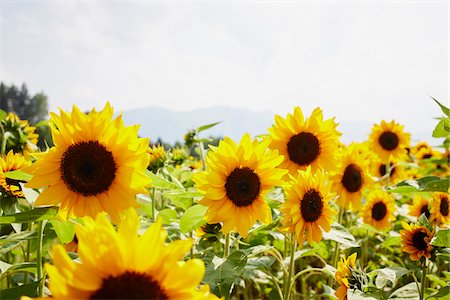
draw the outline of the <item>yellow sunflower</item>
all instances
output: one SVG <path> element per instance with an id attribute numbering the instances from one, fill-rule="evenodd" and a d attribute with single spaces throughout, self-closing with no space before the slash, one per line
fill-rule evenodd
<path id="1" fill-rule="evenodd" d="M 333 182 L 331 189 L 339 195 L 338 202 L 341 207 L 353 210 L 357 210 L 361 207 L 362 194 L 364 190 L 372 185 L 373 181 L 369 173 L 369 161 L 365 159 L 366 155 L 360 152 L 360 146 L 352 144 L 344 150 L 342 157 L 340 157 L 340 164 L 336 172 L 330 177 Z"/>
<path id="2" fill-rule="evenodd" d="M 276 151 L 267 150 L 268 140 L 260 142 L 256 140 L 252 141 L 249 134 L 245 134 L 238 145 L 227 137 L 219 143 L 218 147 L 212 147 L 207 157 L 207 171 L 194 174 L 194 180 L 198 191 L 205 195 L 198 203 L 208 207 L 206 218 L 208 223 L 216 223 L 223 222 L 222 232 L 226 234 L 235 228 L 241 236 L 246 237 L 250 228 L 255 224 L 256 220 L 266 223 L 271 222 L 271 210 L 263 198 L 266 193 L 273 187 L 284 183 L 281 179 L 288 171 L 277 168 L 283 159 Z"/>
<path id="3" fill-rule="evenodd" d="M 153 145 L 152 147 L 148 147 L 147 150 L 148 153 L 150 158 L 149 159 L 149 165 L 148 169 L 152 171 L 156 172 L 158 169 L 163 167 L 165 162 L 165 156 L 166 156 L 164 148 L 160 145 Z"/>
<path id="4" fill-rule="evenodd" d="M 160 220 L 150 226 L 143 235 L 138 236 L 139 224 L 139 218 L 135 210 L 131 208 L 125 211 L 124 216 L 116 231 L 105 214 L 98 214 L 95 220 L 87 217 L 83 225 L 77 225 L 75 230 L 78 238 L 78 253 L 79 261 L 72 261 L 61 245 L 54 245 L 52 249 L 53 265 L 46 264 L 45 268 L 49 276 L 49 288 L 52 293 L 52 297 L 56 299 L 218 299 L 213 295 L 208 293 L 209 287 L 198 288 L 205 271 L 204 263 L 200 259 L 182 260 L 192 246 L 192 240 L 178 240 L 168 245 L 164 243 L 168 233 L 162 228 Z"/>
<path id="5" fill-rule="evenodd" d="M 333 217 L 336 213 L 328 204 L 331 199 L 336 195 L 330 191 L 331 184 L 320 169 L 313 174 L 311 168 L 308 167 L 305 172 L 300 170 L 296 178 L 291 178 L 291 183 L 289 187 L 286 191 L 286 202 L 282 204 L 280 211 L 284 213 L 283 224 L 284 228 L 289 232 L 295 232 L 296 239 L 299 245 L 303 245 L 306 230 L 306 237 L 309 243 L 318 242 L 322 239 L 322 230 L 326 231 L 330 230 Z"/>
<path id="6" fill-rule="evenodd" d="M 395 220 L 394 212 L 396 208 L 394 200 L 391 195 L 383 191 L 379 190 L 375 190 L 370 193 L 367 198 L 367 202 L 362 210 L 362 216 L 365 223 L 369 224 L 379 230 L 390 228 L 391 224 L 391 221 Z"/>
<path id="7" fill-rule="evenodd" d="M 433 199 L 430 211 L 430 218 L 432 222 L 439 225 L 442 224 L 450 224 L 450 219 L 449 206 L 450 202 L 449 195 L 448 193 L 435 192 L 437 193 L 433 193 Z"/>
<path id="8" fill-rule="evenodd" d="M 20 154 L 14 154 L 13 150 L 10 150 L 6 156 L 0 158 L 0 190 L 2 194 L 9 196 L 21 198 L 25 197 L 20 184 L 21 181 L 16 180 L 5 177 L 3 173 L 18 170 L 27 167 L 32 163 Z"/>
<path id="9" fill-rule="evenodd" d="M 34 152 L 37 148 L 38 138 L 38 134 L 35 133 L 35 127 L 29 125 L 29 122 L 26 120 L 20 120 L 16 114 L 10 112 L 5 118 L 1 120 L 0 124 L 3 134 L 0 135 L 0 143 L 5 143 L 5 154 L 11 150 L 15 153 L 20 153 L 27 157 L 29 153 Z M 2 140 L 6 138 L 6 141 Z"/>
<path id="10" fill-rule="evenodd" d="M 380 125 L 376 124 L 372 127 L 372 132 L 370 136 L 369 141 L 374 151 L 384 163 L 390 160 L 398 161 L 403 159 L 407 157 L 407 152 L 406 148 L 409 147 L 410 139 L 410 134 L 403 131 L 404 126 L 394 122 L 393 120 L 389 123 L 383 120 Z"/>
<path id="11" fill-rule="evenodd" d="M 290 174 L 295 176 L 298 170 L 305 170 L 307 166 L 311 166 L 313 171 L 321 168 L 328 171 L 333 170 L 336 166 L 336 150 L 339 144 L 338 138 L 341 134 L 336 129 L 337 125 L 333 118 L 324 121 L 321 109 L 316 107 L 309 118 L 305 119 L 300 107 L 294 107 L 294 114 L 288 114 L 285 120 L 276 114 L 275 119 L 275 123 L 269 130 L 271 141 L 269 147 L 272 149 L 277 149 L 285 158 L 280 167 L 288 169 Z"/>
<path id="12" fill-rule="evenodd" d="M 47 187 L 40 195 L 36 201 L 36 205 L 60 205 L 60 211 L 61 215 L 81 217 L 86 215 L 93 217 L 99 212 L 106 211 L 114 221 L 120 220 L 119 213 L 125 208 L 138 206 L 134 195 L 146 192 L 145 187 L 149 185 L 149 178 L 143 174 L 148 165 L 149 158 L 146 152 L 148 145 L 148 139 L 142 139 L 137 136 L 138 126 L 124 127 L 121 115 L 112 120 L 113 111 L 108 102 L 101 112 L 93 110 L 88 115 L 83 114 L 75 105 L 71 113 L 62 111 L 60 116 L 52 113 L 50 122 L 55 146 L 44 153 L 34 155 L 38 160 L 27 170 L 34 176 L 26 185 L 32 188 Z"/>
<path id="13" fill-rule="evenodd" d="M 421 259 L 421 257 L 431 258 L 431 253 L 430 253 L 433 248 L 430 242 L 433 236 L 429 229 L 423 226 L 419 226 L 402 222 L 402 226 L 404 230 L 401 230 L 400 232 L 402 240 L 402 251 L 410 254 L 411 260 L 416 261 Z"/>
<path id="14" fill-rule="evenodd" d="M 392 161 L 389 165 L 389 185 L 393 185 L 407 178 L 407 174 L 404 168 L 401 164 L 394 164 Z M 385 184 L 388 180 L 387 176 L 386 163 L 380 160 L 376 160 L 371 162 L 371 174 L 376 177 L 380 179 L 377 181 L 381 184 Z"/>
<path id="15" fill-rule="evenodd" d="M 349 282 L 347 278 L 351 276 L 351 272 L 350 268 L 356 268 L 356 262 L 357 252 L 351 254 L 348 258 L 342 257 L 338 263 L 337 268 L 335 275 L 336 280 L 340 286 L 335 292 L 336 297 L 340 300 L 347 300 L 347 292 L 349 288 Z"/>
<path id="16" fill-rule="evenodd" d="M 418 159 L 422 159 L 424 158 L 423 156 L 427 154 L 432 152 L 432 148 L 428 143 L 423 141 L 418 143 L 411 149 L 411 153 L 414 157 Z"/>
<path id="17" fill-rule="evenodd" d="M 430 200 L 422 196 L 417 196 L 413 198 L 413 203 L 409 208 L 409 215 L 417 217 L 420 217 L 420 215 L 425 214 L 425 215 L 429 220 L 430 216 L 430 212 L 429 208 Z"/>

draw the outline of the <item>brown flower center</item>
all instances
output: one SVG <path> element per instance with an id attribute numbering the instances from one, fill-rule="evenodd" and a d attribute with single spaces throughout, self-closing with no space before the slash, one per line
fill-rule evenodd
<path id="1" fill-rule="evenodd" d="M 386 150 L 389 151 L 391 151 L 397 148 L 399 144 L 399 139 L 396 133 L 389 131 L 384 131 L 380 136 L 378 140 L 380 145 Z"/>
<path id="2" fill-rule="evenodd" d="M 379 172 L 381 176 L 385 176 L 387 174 L 386 165 L 384 164 L 380 164 L 379 168 Z M 390 172 L 390 176 L 392 176 L 394 175 L 396 171 L 396 167 L 393 167 L 393 165 L 391 162 L 389 166 Z"/>
<path id="3" fill-rule="evenodd" d="M 428 237 L 427 233 L 420 231 L 418 231 L 413 234 L 412 241 L 414 247 L 419 250 L 426 250 L 427 248 L 427 243 L 425 240 L 426 237 Z"/>
<path id="4" fill-rule="evenodd" d="M 243 207 L 251 205 L 255 199 L 260 195 L 261 184 L 259 176 L 251 169 L 247 167 L 243 167 L 241 168 L 235 168 L 228 176 L 226 180 L 225 187 L 227 196 L 235 205 L 239 207 Z"/>
<path id="5" fill-rule="evenodd" d="M 314 134 L 307 132 L 303 132 L 296 135 L 292 136 L 287 144 L 288 153 L 290 160 L 296 163 L 301 166 L 305 166 L 310 164 L 316 160 L 320 153 L 320 143 L 318 139 Z"/>
<path id="6" fill-rule="evenodd" d="M 449 212 L 449 201 L 448 197 L 444 196 L 442 198 L 441 196 L 440 208 L 440 212 L 444 217 L 448 216 Z"/>
<path id="7" fill-rule="evenodd" d="M 424 204 L 421 208 L 420 210 L 420 214 L 425 214 L 425 215 L 428 219 L 430 216 L 430 212 L 428 208 L 428 204 Z"/>
<path id="8" fill-rule="evenodd" d="M 319 191 L 315 190 L 316 189 L 312 189 L 306 192 L 301 201 L 300 206 L 301 212 L 303 219 L 307 222 L 314 222 L 318 220 L 322 214 L 323 206 L 323 198 Z"/>
<path id="9" fill-rule="evenodd" d="M 112 153 L 97 141 L 88 141 L 74 144 L 69 147 L 64 153 L 60 164 L 61 176 L 66 185 L 71 191 L 84 196 L 94 196 L 108 190 L 116 176 L 117 167 L 113 157 Z"/>
<path id="10" fill-rule="evenodd" d="M 362 171 L 360 167 L 355 164 L 351 164 L 346 167 L 344 174 L 341 181 L 346 190 L 352 193 L 357 192 L 361 189 L 363 182 Z"/>
<path id="11" fill-rule="evenodd" d="M 101 287 L 90 296 L 90 299 L 168 299 L 168 297 L 158 282 L 153 279 L 149 274 L 139 273 L 132 271 L 127 271 L 119 276 L 110 276 L 103 279 Z"/>
<path id="12" fill-rule="evenodd" d="M 381 201 L 380 201 L 376 203 L 375 203 L 372 208 L 372 218 L 378 221 L 383 220 L 387 213 L 387 208 L 385 203 Z"/>

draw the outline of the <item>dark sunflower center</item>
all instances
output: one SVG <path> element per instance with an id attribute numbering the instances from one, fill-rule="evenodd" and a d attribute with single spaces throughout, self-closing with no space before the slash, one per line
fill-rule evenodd
<path id="1" fill-rule="evenodd" d="M 355 164 L 351 164 L 346 167 L 344 174 L 341 181 L 346 190 L 352 193 L 360 190 L 362 186 L 363 182 L 362 171 L 360 167 Z"/>
<path id="2" fill-rule="evenodd" d="M 382 164 L 381 164 L 379 168 L 379 172 L 381 176 L 385 176 L 387 172 L 386 167 L 386 165 Z M 390 176 L 393 176 L 394 175 L 396 171 L 396 167 L 392 167 L 392 163 L 391 162 L 390 167 L 389 167 L 391 171 Z"/>
<path id="3" fill-rule="evenodd" d="M 386 215 L 387 211 L 387 208 L 384 202 L 380 201 L 380 202 L 375 203 L 372 208 L 372 218 L 378 221 L 382 220 Z"/>
<path id="4" fill-rule="evenodd" d="M 292 136 L 287 145 L 288 154 L 291 161 L 296 163 L 301 166 L 309 165 L 316 160 L 320 153 L 320 143 L 318 139 L 314 134 L 307 132 L 303 132 L 296 135 Z"/>
<path id="5" fill-rule="evenodd" d="M 422 206 L 420 212 L 421 214 L 425 214 L 425 215 L 428 219 L 430 216 L 430 212 L 428 208 L 428 204 L 426 204 Z"/>
<path id="6" fill-rule="evenodd" d="M 252 204 L 255 199 L 257 198 L 260 193 L 261 184 L 259 176 L 251 169 L 247 167 L 234 169 L 228 176 L 226 180 L 225 187 L 227 196 L 236 206 L 240 207 L 244 207 Z"/>
<path id="7" fill-rule="evenodd" d="M 419 250 L 426 250 L 427 248 L 427 243 L 425 240 L 425 239 L 427 236 L 426 232 L 418 231 L 413 235 L 412 240 L 412 242 L 414 247 Z"/>
<path id="8" fill-rule="evenodd" d="M 157 281 L 155 281 L 150 275 L 128 271 L 118 276 L 110 276 L 103 279 L 101 287 L 90 296 L 90 299 L 168 299 L 168 297 Z"/>
<path id="9" fill-rule="evenodd" d="M 448 216 L 449 212 L 449 202 L 448 198 L 444 196 L 444 197 L 441 198 L 440 207 L 440 213 L 444 216 Z"/>
<path id="10" fill-rule="evenodd" d="M 399 140 L 398 135 L 390 131 L 384 131 L 380 136 L 378 140 L 380 145 L 386 150 L 389 151 L 396 149 L 399 144 Z"/>
<path id="11" fill-rule="evenodd" d="M 322 196 L 319 191 L 312 189 L 305 193 L 300 205 L 301 212 L 303 219 L 307 222 L 314 222 L 318 220 L 322 214 L 323 204 L 323 200 Z"/>
<path id="12" fill-rule="evenodd" d="M 108 190 L 116 176 L 116 172 L 117 168 L 112 153 L 102 145 L 96 141 L 90 141 L 73 144 L 63 154 L 60 167 L 61 171 L 61 177 L 69 189 L 76 193 L 86 196 L 93 196 L 99 194 Z"/>
<path id="13" fill-rule="evenodd" d="M 15 186 L 19 187 L 20 192 L 22 190 L 21 187 L 20 183 L 25 183 L 25 181 L 17 180 L 9 178 L 6 177 L 5 180 L 7 185 L 10 186 Z"/>

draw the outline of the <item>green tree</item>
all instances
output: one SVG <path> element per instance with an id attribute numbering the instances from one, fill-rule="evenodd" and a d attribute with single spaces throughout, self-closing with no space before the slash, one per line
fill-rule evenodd
<path id="1" fill-rule="evenodd" d="M 48 105 L 47 96 L 43 93 L 38 93 L 32 96 L 29 93 L 25 83 L 19 88 L 14 85 L 9 86 L 0 81 L 0 109 L 1 109 L 7 112 L 13 112 L 17 114 L 20 119 L 27 120 L 32 124 L 36 124 L 40 121 L 46 119 L 48 114 Z"/>

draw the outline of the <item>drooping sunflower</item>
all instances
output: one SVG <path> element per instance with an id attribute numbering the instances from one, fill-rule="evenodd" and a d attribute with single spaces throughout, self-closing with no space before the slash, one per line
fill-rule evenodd
<path id="1" fill-rule="evenodd" d="M 393 185 L 407 178 L 407 174 L 404 169 L 404 167 L 400 164 L 396 164 L 391 161 L 387 170 L 386 166 L 387 168 L 386 163 L 380 160 L 374 160 L 371 164 L 371 174 L 379 179 L 379 184 L 385 184 L 388 180 L 387 171 L 389 171 L 389 185 Z"/>
<path id="2" fill-rule="evenodd" d="M 349 282 L 348 277 L 352 276 L 350 268 L 356 268 L 356 262 L 357 252 L 351 254 L 348 258 L 342 257 L 338 263 L 337 268 L 335 275 L 336 280 L 340 286 L 335 292 L 336 297 L 340 300 L 347 300 L 347 292 L 349 288 Z"/>
<path id="3" fill-rule="evenodd" d="M 275 124 L 268 130 L 270 134 L 271 142 L 269 146 L 272 149 L 277 149 L 285 158 L 280 167 L 288 169 L 290 174 L 295 176 L 298 170 L 305 170 L 309 165 L 314 171 L 320 168 L 328 171 L 333 170 L 336 166 L 336 150 L 339 144 L 338 137 L 342 134 L 336 130 L 337 125 L 333 118 L 324 121 L 322 112 L 320 108 L 316 108 L 312 113 L 310 117 L 305 119 L 300 107 L 294 107 L 294 114 L 288 114 L 285 120 L 276 114 L 275 119 Z"/>
<path id="4" fill-rule="evenodd" d="M 449 194 L 447 193 L 435 192 L 437 193 L 433 193 L 433 199 L 430 211 L 430 218 L 432 222 L 438 225 L 443 224 L 450 224 L 450 214 L 449 209 L 450 203 Z"/>
<path id="5" fill-rule="evenodd" d="M 222 231 L 225 235 L 235 228 L 240 235 L 246 237 L 250 228 L 255 224 L 256 220 L 266 223 L 271 222 L 271 210 L 263 198 L 266 193 L 273 187 L 284 183 L 281 179 L 288 171 L 277 168 L 283 159 L 277 152 L 267 149 L 269 141 L 265 140 L 261 142 L 251 139 L 249 134 L 245 134 L 238 145 L 227 137 L 219 143 L 218 147 L 211 147 L 207 157 L 207 170 L 194 175 L 194 180 L 198 191 L 205 195 L 198 203 L 208 207 L 206 218 L 208 223 L 216 223 L 223 222 Z"/>
<path id="6" fill-rule="evenodd" d="M 83 225 L 76 225 L 75 231 L 78 238 L 78 252 L 79 262 L 72 261 L 61 245 L 54 245 L 52 249 L 53 265 L 46 264 L 45 268 L 49 276 L 49 287 L 54 299 L 218 299 L 213 295 L 208 293 L 209 287 L 198 288 L 205 271 L 204 263 L 200 259 L 182 260 L 184 256 L 192 246 L 192 240 L 178 240 L 168 245 L 164 243 L 168 233 L 163 229 L 160 220 L 150 226 L 143 235 L 138 236 L 139 224 L 139 218 L 134 208 L 125 211 L 124 216 L 116 231 L 105 214 L 98 214 L 95 220 L 86 217 Z"/>
<path id="7" fill-rule="evenodd" d="M 413 203 L 409 208 L 409 215 L 417 217 L 420 217 L 423 213 L 429 220 L 430 216 L 430 212 L 429 208 L 430 200 L 422 196 L 415 196 L 413 199 Z"/>
<path id="8" fill-rule="evenodd" d="M 333 183 L 331 189 L 339 195 L 338 200 L 339 205 L 344 208 L 354 210 L 358 210 L 361 206 L 362 194 L 364 190 L 372 185 L 373 181 L 369 173 L 369 161 L 365 159 L 365 154 L 361 153 L 360 146 L 356 146 L 352 144 L 344 150 L 343 155 L 339 158 L 340 163 L 336 173 L 335 171 L 331 177 Z"/>
<path id="9" fill-rule="evenodd" d="M 19 153 L 27 157 L 29 153 L 34 152 L 37 148 L 38 138 L 38 134 L 35 133 L 36 128 L 30 125 L 27 120 L 20 120 L 16 114 L 10 112 L 6 117 L 1 120 L 0 125 L 3 133 L 0 137 L 0 144 L 5 144 L 5 153 L 8 153 L 11 149 L 15 153 Z"/>
<path id="10" fill-rule="evenodd" d="M 285 229 L 289 232 L 294 232 L 299 245 L 302 245 L 306 235 L 309 245 L 313 242 L 319 242 L 322 238 L 322 230 L 326 231 L 330 230 L 333 217 L 336 213 L 329 205 L 329 202 L 336 194 L 330 191 L 331 183 L 319 168 L 314 174 L 309 166 L 305 171 L 299 171 L 297 177 L 292 177 L 290 185 L 286 191 L 286 202 L 282 204 L 280 211 L 285 214 L 282 222 Z"/>
<path id="11" fill-rule="evenodd" d="M 404 230 L 401 230 L 400 232 L 402 240 L 402 251 L 410 254 L 411 260 L 416 261 L 421 259 L 421 257 L 431 258 L 431 252 L 433 248 L 430 242 L 433 236 L 432 232 L 427 228 L 423 226 L 419 226 L 412 224 L 408 224 L 402 221 L 402 226 Z"/>
<path id="12" fill-rule="evenodd" d="M 149 158 L 146 152 L 148 145 L 148 139 L 142 139 L 137 136 L 138 126 L 125 127 L 121 115 L 112 120 L 114 112 L 108 102 L 100 113 L 94 110 L 87 114 L 83 114 L 75 105 L 71 113 L 60 111 L 60 116 L 52 113 L 50 122 L 55 146 L 44 153 L 34 155 L 38 160 L 27 170 L 34 176 L 26 185 L 32 188 L 48 187 L 38 196 L 35 205 L 60 205 L 60 211 L 61 215 L 81 217 L 86 215 L 93 217 L 99 212 L 106 211 L 114 221 L 120 220 L 119 213 L 124 209 L 137 206 L 135 195 L 146 192 L 145 188 L 151 182 L 144 172 L 148 165 Z"/>
<path id="13" fill-rule="evenodd" d="M 404 126 L 394 122 L 394 119 L 389 123 L 383 120 L 382 119 L 381 124 L 375 124 L 372 128 L 372 132 L 369 138 L 369 141 L 371 145 L 373 150 L 379 157 L 383 162 L 387 162 L 391 160 L 396 162 L 403 159 L 407 156 L 407 152 L 406 148 L 409 147 L 410 139 L 410 134 L 403 131 Z"/>
<path id="14" fill-rule="evenodd" d="M 30 161 L 20 154 L 15 154 L 11 149 L 5 157 L 0 157 L 0 189 L 1 193 L 5 195 L 19 198 L 23 198 L 25 197 L 20 184 L 21 181 L 5 177 L 4 173 L 21 169 L 31 165 Z"/>
<path id="15" fill-rule="evenodd" d="M 367 198 L 367 202 L 363 208 L 361 213 L 364 222 L 374 227 L 379 230 L 383 230 L 391 227 L 391 221 L 395 220 L 394 213 L 396 209 L 395 202 L 391 195 L 381 190 L 375 190 L 370 192 Z"/>

